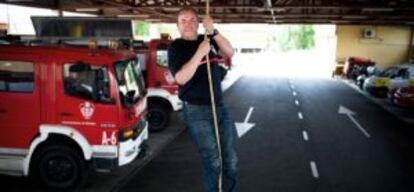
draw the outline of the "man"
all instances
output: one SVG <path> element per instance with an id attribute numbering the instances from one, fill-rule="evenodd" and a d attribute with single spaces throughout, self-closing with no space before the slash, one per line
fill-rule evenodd
<path id="1" fill-rule="evenodd" d="M 214 192 L 218 190 L 218 180 L 221 170 L 223 179 L 223 191 L 235 191 L 237 174 L 237 157 L 234 148 L 233 141 L 234 125 L 226 108 L 223 103 L 222 98 L 220 71 L 217 61 L 219 57 L 218 53 L 223 54 L 230 58 L 233 54 L 233 49 L 229 41 L 221 34 L 214 27 L 212 19 L 207 17 L 203 18 L 203 25 L 211 38 L 205 40 L 203 35 L 197 35 L 199 22 L 197 14 L 195 10 L 191 8 L 182 8 L 178 14 L 178 21 L 177 26 L 181 36 L 170 44 L 168 51 L 169 68 L 179 86 L 179 97 L 184 103 L 182 114 L 183 119 L 192 138 L 196 144 L 202 160 L 204 181 L 207 187 L 209 192 Z M 222 158 L 222 167 L 221 167 L 212 114 L 207 72 L 205 57 L 208 53 L 210 57 L 210 61 L 214 91 L 221 144 Z"/>

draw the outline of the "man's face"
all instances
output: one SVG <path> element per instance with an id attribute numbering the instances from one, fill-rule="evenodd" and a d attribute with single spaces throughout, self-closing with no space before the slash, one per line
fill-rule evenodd
<path id="1" fill-rule="evenodd" d="M 178 17 L 178 21 L 177 25 L 182 38 L 185 39 L 189 40 L 193 40 L 197 38 L 197 33 L 199 24 L 198 21 L 197 17 L 193 12 L 189 11 L 185 11 L 181 13 L 180 13 Z"/>

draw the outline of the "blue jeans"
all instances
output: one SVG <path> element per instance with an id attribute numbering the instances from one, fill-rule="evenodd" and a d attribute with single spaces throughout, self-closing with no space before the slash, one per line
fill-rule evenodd
<path id="1" fill-rule="evenodd" d="M 237 163 L 238 161 L 234 147 L 233 141 L 234 133 L 234 123 L 231 119 L 226 107 L 222 105 L 216 107 L 221 144 L 223 168 L 221 167 L 215 133 L 214 124 L 211 111 L 211 106 L 207 105 L 194 105 L 186 103 L 185 102 L 182 113 L 183 119 L 187 127 L 189 133 L 197 147 L 202 160 L 203 174 L 204 181 L 207 186 L 209 192 L 214 192 L 218 191 L 218 180 L 221 169 L 223 171 L 222 176 L 223 191 L 233 192 L 236 190 L 237 176 Z"/>

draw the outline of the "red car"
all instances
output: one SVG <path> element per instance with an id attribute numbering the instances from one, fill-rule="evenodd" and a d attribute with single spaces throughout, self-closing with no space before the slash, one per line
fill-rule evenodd
<path id="1" fill-rule="evenodd" d="M 403 87 L 405 88 L 400 88 L 396 90 L 392 98 L 392 102 L 397 105 L 403 107 L 414 107 L 414 87 Z"/>
<path id="2" fill-rule="evenodd" d="M 368 66 L 374 66 L 376 63 L 373 61 L 372 61 L 369 59 L 357 57 L 348 57 L 345 63 L 343 70 L 343 74 L 349 79 L 356 80 L 359 75 L 364 74 L 366 75 L 367 72 L 366 69 Z"/>

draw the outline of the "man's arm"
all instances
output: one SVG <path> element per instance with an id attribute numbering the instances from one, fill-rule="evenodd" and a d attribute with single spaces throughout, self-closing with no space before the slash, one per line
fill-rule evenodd
<path id="1" fill-rule="evenodd" d="M 213 37 L 213 38 L 216 42 L 221 52 L 226 56 L 231 58 L 233 56 L 234 52 L 233 48 L 229 40 L 224 36 L 220 33 L 219 33 Z M 215 29 L 213 23 L 213 19 L 209 17 L 205 17 L 203 20 L 203 25 L 206 30 L 209 34 L 213 34 Z"/>
<path id="2" fill-rule="evenodd" d="M 199 46 L 196 52 L 190 60 L 182 66 L 182 68 L 175 74 L 175 78 L 176 82 L 180 85 L 183 85 L 189 81 L 194 75 L 203 57 L 209 53 L 210 51 L 209 39 L 205 39 Z M 179 50 L 182 51 L 186 51 L 184 50 Z"/>
<path id="3" fill-rule="evenodd" d="M 232 46 L 229 40 L 221 34 L 220 33 L 213 37 L 213 38 L 216 42 L 219 48 L 220 52 L 221 52 L 226 56 L 231 58 L 234 54 L 234 51 Z"/>

